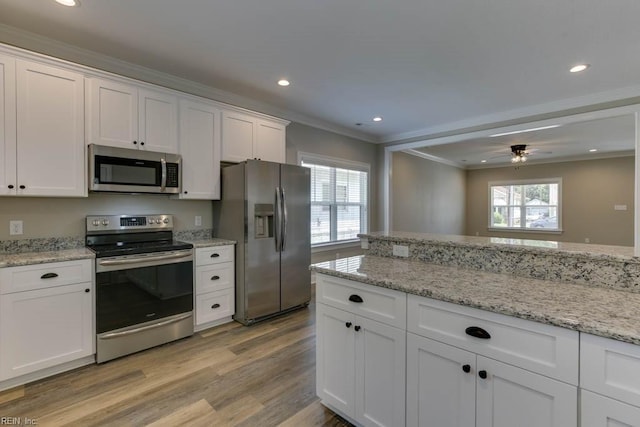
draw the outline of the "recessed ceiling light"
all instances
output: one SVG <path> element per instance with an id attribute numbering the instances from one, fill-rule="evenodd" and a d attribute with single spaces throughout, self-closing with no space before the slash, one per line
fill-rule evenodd
<path id="1" fill-rule="evenodd" d="M 284 79 L 280 79 L 277 83 L 278 83 L 278 85 L 285 87 L 290 85 L 290 84 L 289 80 Z"/>
<path id="2" fill-rule="evenodd" d="M 486 160 L 481 160 L 481 163 L 485 163 L 488 161 Z"/>
<path id="3" fill-rule="evenodd" d="M 596 152 L 599 150 L 597 149 L 590 149 L 589 152 Z"/>
<path id="4" fill-rule="evenodd" d="M 71 7 L 75 6 L 79 6 L 79 4 L 80 4 L 78 0 L 54 0 L 58 3 L 62 5 Z"/>
<path id="5" fill-rule="evenodd" d="M 376 116 L 371 119 L 375 122 L 379 122 L 383 120 L 384 119 L 380 116 Z"/>
<path id="6" fill-rule="evenodd" d="M 572 73 L 577 73 L 585 70 L 590 67 L 590 64 L 578 64 L 574 66 L 568 70 Z"/>

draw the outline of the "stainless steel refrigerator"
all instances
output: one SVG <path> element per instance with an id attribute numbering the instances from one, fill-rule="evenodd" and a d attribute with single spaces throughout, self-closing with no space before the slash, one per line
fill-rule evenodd
<path id="1" fill-rule="evenodd" d="M 310 169 L 299 166 L 254 160 L 222 168 L 222 185 L 221 200 L 213 203 L 214 232 L 216 236 L 237 241 L 235 255 L 236 306 L 234 319 L 246 325 L 283 312 L 308 305 L 310 298 L 311 275 L 309 270 L 310 258 Z"/>

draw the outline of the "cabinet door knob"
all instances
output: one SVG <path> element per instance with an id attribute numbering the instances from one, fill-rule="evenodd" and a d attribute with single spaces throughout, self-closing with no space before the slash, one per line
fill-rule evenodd
<path id="1" fill-rule="evenodd" d="M 480 327 L 475 326 L 471 326 L 471 327 L 466 328 L 465 333 L 468 335 L 481 339 L 489 339 L 492 337 L 491 336 L 487 331 Z"/>
<path id="2" fill-rule="evenodd" d="M 146 144 L 142 141 L 141 140 L 140 145 L 144 146 L 142 145 L 144 145 Z"/>
<path id="3" fill-rule="evenodd" d="M 354 327 L 355 331 L 360 331 L 361 328 L 362 327 L 357 325 Z"/>
<path id="4" fill-rule="evenodd" d="M 27 187 L 24 185 L 20 185 L 19 187 L 20 189 L 24 189 Z"/>
<path id="5" fill-rule="evenodd" d="M 8 185 L 9 190 L 10 189 L 13 189 L 14 187 L 14 185 L 10 185 L 12 184 Z"/>
<path id="6" fill-rule="evenodd" d="M 220 256 L 218 253 L 214 253 L 209 257 L 214 258 L 216 258 Z"/>
<path id="7" fill-rule="evenodd" d="M 133 144 L 136 145 L 137 145 L 137 141 L 133 141 Z"/>
<path id="8" fill-rule="evenodd" d="M 349 328 L 352 326 L 352 323 L 350 322 L 346 322 L 345 325 L 348 329 Z"/>
<path id="9" fill-rule="evenodd" d="M 212 309 L 216 309 L 220 307 L 220 304 L 216 303 L 217 304 L 213 304 L 211 307 Z"/>
<path id="10" fill-rule="evenodd" d="M 217 275 L 213 275 L 215 276 L 212 276 L 210 280 L 215 281 L 213 280 L 218 280 L 221 278 Z"/>
<path id="11" fill-rule="evenodd" d="M 90 290 L 88 287 L 86 290 L 85 288 L 85 293 L 89 293 L 90 291 Z"/>
<path id="12" fill-rule="evenodd" d="M 466 373 L 469 373 L 471 369 L 470 365 L 468 364 L 466 364 L 462 366 L 462 370 Z"/>
<path id="13" fill-rule="evenodd" d="M 360 296 L 356 294 L 353 294 L 349 296 L 349 301 L 357 303 L 362 303 L 363 301 L 363 300 Z"/>
<path id="14" fill-rule="evenodd" d="M 188 194 L 188 190 L 187 192 L 185 189 L 184 194 Z"/>
<path id="15" fill-rule="evenodd" d="M 46 273 L 41 276 L 41 279 L 47 279 L 59 277 L 57 273 Z"/>
<path id="16" fill-rule="evenodd" d="M 484 370 L 480 370 L 478 373 L 479 377 L 483 379 L 486 379 L 488 375 L 487 376 L 487 371 Z"/>

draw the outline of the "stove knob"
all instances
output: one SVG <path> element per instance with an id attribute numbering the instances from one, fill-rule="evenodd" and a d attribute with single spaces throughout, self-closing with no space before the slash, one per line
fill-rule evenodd
<path id="1" fill-rule="evenodd" d="M 164 218 L 163 222 L 165 223 L 163 224 L 168 224 L 169 223 L 169 219 L 168 218 Z"/>
<path id="2" fill-rule="evenodd" d="M 94 226 L 98 226 L 100 225 L 100 221 L 96 219 L 95 218 L 92 222 L 93 227 Z"/>
<path id="3" fill-rule="evenodd" d="M 109 224 L 109 220 L 105 219 L 102 220 L 102 225 L 104 226 L 108 226 Z"/>

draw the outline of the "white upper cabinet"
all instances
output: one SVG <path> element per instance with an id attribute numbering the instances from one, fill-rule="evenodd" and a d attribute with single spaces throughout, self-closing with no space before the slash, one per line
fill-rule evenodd
<path id="1" fill-rule="evenodd" d="M 183 199 L 200 199 L 211 200 L 220 198 L 220 110 L 211 104 L 181 99 L 179 105 L 180 120 L 179 133 L 179 152 L 182 157 L 182 192 L 179 197 Z"/>
<path id="2" fill-rule="evenodd" d="M 11 152 L 8 157 L 14 157 L 15 167 L 14 182 L 7 181 L 7 189 L 14 190 L 11 194 L 27 196 L 83 196 L 87 195 L 86 178 L 86 164 L 84 144 L 84 76 L 74 72 L 33 62 L 16 60 L 16 123 L 17 135 L 15 152 Z M 5 163 L 12 160 L 7 158 Z"/>
<path id="3" fill-rule="evenodd" d="M 154 90 L 103 79 L 91 78 L 87 98 L 87 112 L 88 142 L 103 145 L 125 148 L 133 148 L 170 153 L 178 153 L 178 137 L 177 133 L 178 111 L 178 105 L 177 98 L 168 91 Z"/>
<path id="4" fill-rule="evenodd" d="M 4 55 L 0 55 L 0 168 L 0 195 L 15 195 L 17 186 L 16 183 L 16 114 L 15 95 L 16 91 L 15 84 L 15 59 Z"/>
<path id="5" fill-rule="evenodd" d="M 222 119 L 222 161 L 233 162 L 240 162 L 249 159 L 259 159 L 281 163 L 285 163 L 285 125 L 275 121 L 270 121 L 247 114 L 228 110 L 223 112 Z"/>

